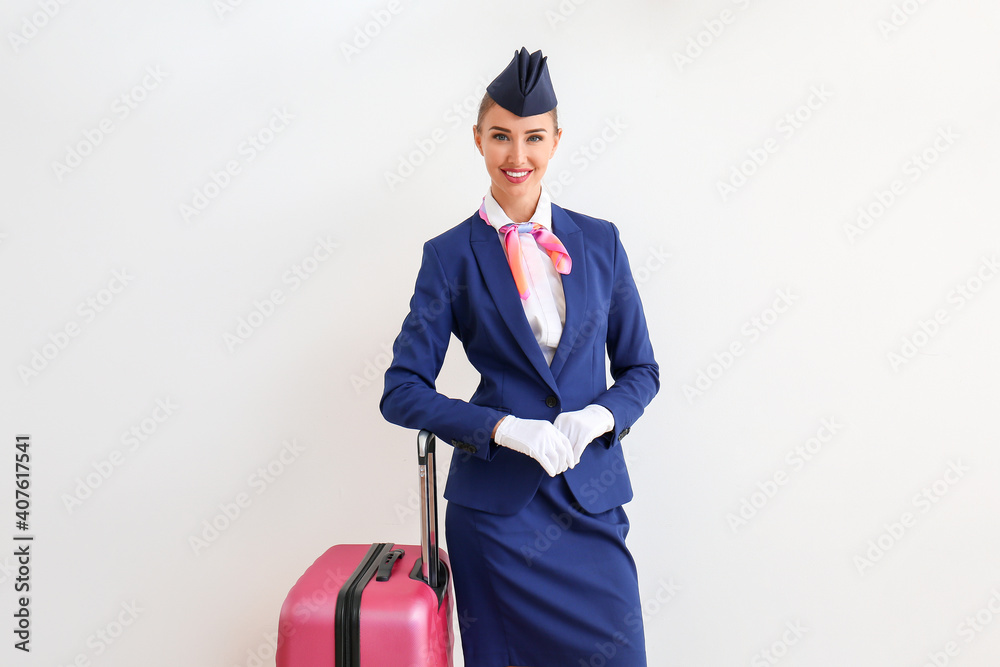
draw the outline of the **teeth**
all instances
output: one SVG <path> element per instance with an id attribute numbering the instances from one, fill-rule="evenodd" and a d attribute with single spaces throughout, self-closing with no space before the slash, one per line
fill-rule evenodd
<path id="1" fill-rule="evenodd" d="M 515 178 L 519 178 L 524 176 L 528 173 L 530 172 L 526 171 L 523 171 L 519 172 L 507 171 L 506 173 L 510 176 Z"/>

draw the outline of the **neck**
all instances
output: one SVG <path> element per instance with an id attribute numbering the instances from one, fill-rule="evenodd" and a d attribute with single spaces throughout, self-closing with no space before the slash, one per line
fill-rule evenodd
<path id="1" fill-rule="evenodd" d="M 529 195 L 519 198 L 515 198 L 509 197 L 506 193 L 494 191 L 491 186 L 490 190 L 492 195 L 509 219 L 513 222 L 520 223 L 527 222 L 535 212 L 541 193 L 541 186 L 533 195 Z"/>

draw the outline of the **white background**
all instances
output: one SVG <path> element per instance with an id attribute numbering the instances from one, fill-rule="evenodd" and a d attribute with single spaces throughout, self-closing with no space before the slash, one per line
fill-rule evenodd
<path id="1" fill-rule="evenodd" d="M 634 487 L 629 542 L 639 566 L 650 666 L 997 664 L 1000 653 L 1000 500 L 997 404 L 999 280 L 990 267 L 1000 251 L 996 206 L 1000 101 L 996 3 L 849 0 L 845 2 L 432 2 L 147 2 L 9 0 L 2 11 L 0 219 L 2 484 L 2 629 L 13 626 L 13 441 L 19 432 L 32 435 L 32 653 L 22 655 L 4 629 L 3 665 L 252 665 L 273 663 L 268 643 L 285 593 L 311 561 L 334 542 L 416 541 L 414 434 L 383 422 L 377 407 L 389 347 L 404 317 L 424 241 L 474 213 L 489 182 L 470 134 L 481 91 L 522 45 L 547 54 L 565 136 L 547 178 L 558 204 L 617 223 L 642 294 L 663 385 L 626 442 Z M 466 399 L 478 380 L 455 344 L 439 381 L 442 392 Z M 249 501 L 234 520 L 222 514 L 242 492 Z M 860 206 L 879 214 L 854 229 Z M 300 283 L 287 274 L 296 265 L 313 271 Z M 794 449 L 812 444 L 813 454 L 796 465 Z M 774 317 L 780 289 L 793 304 Z M 233 344 L 241 319 L 255 323 Z M 218 176 L 232 160 L 239 172 Z"/>

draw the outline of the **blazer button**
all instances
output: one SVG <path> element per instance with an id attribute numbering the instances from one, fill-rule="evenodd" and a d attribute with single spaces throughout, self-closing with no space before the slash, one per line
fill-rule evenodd
<path id="1" fill-rule="evenodd" d="M 558 406 L 558 400 L 555 396 L 549 395 L 545 400 L 546 406 L 552 408 Z"/>

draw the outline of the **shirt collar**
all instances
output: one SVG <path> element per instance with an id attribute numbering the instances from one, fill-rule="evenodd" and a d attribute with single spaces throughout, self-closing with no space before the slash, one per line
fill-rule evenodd
<path id="1" fill-rule="evenodd" d="M 551 208 L 552 200 L 546 189 L 542 186 L 536 209 L 527 222 L 537 223 L 551 231 Z M 490 189 L 488 189 L 484 200 L 485 208 L 491 226 L 498 230 L 504 225 L 515 221 L 510 220 L 499 204 L 494 198 Z"/>

